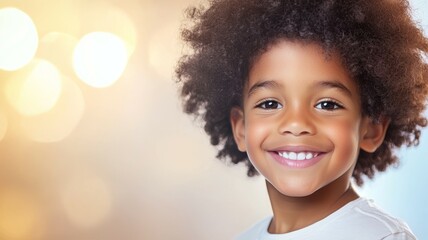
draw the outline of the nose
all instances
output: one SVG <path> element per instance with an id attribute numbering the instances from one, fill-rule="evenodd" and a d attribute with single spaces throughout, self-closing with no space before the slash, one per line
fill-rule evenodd
<path id="1" fill-rule="evenodd" d="M 307 109 L 301 106 L 291 106 L 288 108 L 284 108 L 284 109 L 278 129 L 278 130 L 281 135 L 290 134 L 295 136 L 308 135 L 312 135 L 315 133 L 314 118 Z"/>

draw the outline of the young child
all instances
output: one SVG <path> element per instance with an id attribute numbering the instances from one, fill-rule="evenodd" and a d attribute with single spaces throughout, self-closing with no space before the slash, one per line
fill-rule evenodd
<path id="1" fill-rule="evenodd" d="M 418 144 L 422 127 L 426 126 L 427 121 L 423 114 L 428 92 L 428 65 L 423 59 L 428 52 L 428 40 L 410 17 L 409 2 L 401 0 L 211 0 L 206 7 L 190 8 L 187 13 L 193 25 L 182 31 L 183 38 L 194 51 L 182 58 L 176 71 L 182 85 L 181 92 L 186 113 L 195 115 L 203 119 L 205 132 L 210 136 L 212 144 L 219 147 L 218 158 L 228 158 L 234 163 L 246 163 L 249 177 L 260 173 L 265 178 L 274 216 L 262 220 L 237 239 L 360 239 L 417 239 L 406 224 L 382 211 L 370 201 L 359 196 L 352 187 L 351 179 L 361 186 L 365 177 L 372 178 L 376 172 L 386 170 L 389 166 L 397 164 L 398 160 L 393 151 L 403 145 L 410 146 Z"/>

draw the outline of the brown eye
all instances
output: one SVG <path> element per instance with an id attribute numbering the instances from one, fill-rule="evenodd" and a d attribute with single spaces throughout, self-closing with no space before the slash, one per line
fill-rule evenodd
<path id="1" fill-rule="evenodd" d="M 257 108 L 268 109 L 277 109 L 282 108 L 282 105 L 276 101 L 272 100 L 268 100 L 264 101 L 256 106 Z"/>
<path id="2" fill-rule="evenodd" d="M 323 101 L 318 103 L 315 107 L 318 109 L 327 110 L 331 111 L 332 110 L 343 109 L 343 107 L 341 105 L 334 101 L 329 100 L 327 101 Z"/>

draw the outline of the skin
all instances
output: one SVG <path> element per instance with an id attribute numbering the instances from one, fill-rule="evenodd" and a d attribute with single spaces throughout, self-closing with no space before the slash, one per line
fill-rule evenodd
<path id="1" fill-rule="evenodd" d="M 231 109 L 231 123 L 235 140 L 240 151 L 247 152 L 250 161 L 265 178 L 274 216 L 268 230 L 271 233 L 284 233 L 300 229 L 322 219 L 358 197 L 351 185 L 351 177 L 361 148 L 369 153 L 375 151 L 383 141 L 389 123 L 386 119 L 377 124 L 361 114 L 361 102 L 358 87 L 350 77 L 337 54 L 333 53 L 328 59 L 320 46 L 313 44 L 305 44 L 283 40 L 276 43 L 254 61 L 249 73 L 249 78 L 244 90 L 243 107 Z M 305 165 L 295 165 L 296 161 L 282 161 L 280 152 L 310 153 L 318 156 L 316 161 L 310 161 Z"/>

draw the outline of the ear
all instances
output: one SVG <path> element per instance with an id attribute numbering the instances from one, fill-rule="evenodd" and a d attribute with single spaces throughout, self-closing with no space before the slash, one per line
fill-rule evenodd
<path id="1" fill-rule="evenodd" d="M 365 151 L 371 153 L 376 151 L 377 149 L 382 143 L 385 137 L 388 127 L 390 123 L 390 119 L 388 119 L 384 117 L 380 117 L 380 121 L 374 121 L 370 118 L 369 117 L 365 117 L 363 118 L 362 129 L 362 134 L 360 144 L 360 148 Z"/>
<path id="2" fill-rule="evenodd" d="M 236 144 L 237 144 L 238 148 L 241 152 L 245 152 L 246 151 L 245 138 L 245 131 L 244 114 L 241 108 L 235 107 L 233 107 L 230 113 L 230 121 L 234 138 Z"/>

